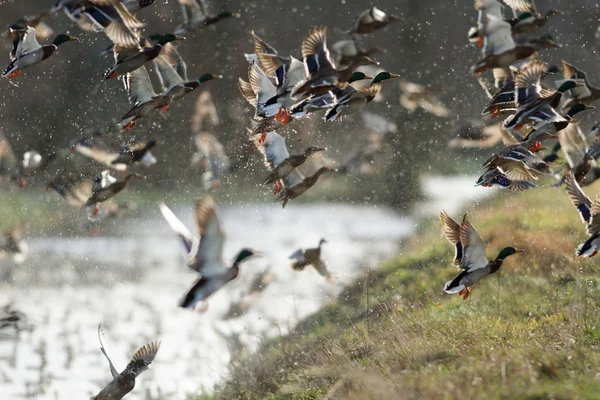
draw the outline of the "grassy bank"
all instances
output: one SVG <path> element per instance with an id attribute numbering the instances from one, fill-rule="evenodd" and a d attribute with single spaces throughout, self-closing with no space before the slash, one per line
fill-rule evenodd
<path id="1" fill-rule="evenodd" d="M 563 190 L 542 188 L 517 195 L 503 191 L 496 199 L 469 209 L 470 220 L 489 244 L 488 256 L 495 256 L 503 246 L 514 244 L 527 252 L 509 259 L 499 274 L 477 284 L 468 300 L 442 293 L 443 284 L 457 272 L 450 264 L 452 249 L 441 235 L 438 222 L 432 219 L 424 223 L 419 233 L 409 240 L 400 256 L 375 269 L 346 289 L 338 299 L 298 326 L 291 335 L 275 339 L 252 357 L 232 362 L 230 378 L 214 391 L 217 399 L 344 399 L 507 398 L 547 399 L 600 398 L 600 283 L 595 260 L 583 261 L 574 259 L 574 249 L 585 237 L 584 228 Z M 600 186 L 594 185 L 587 192 L 594 195 Z"/>

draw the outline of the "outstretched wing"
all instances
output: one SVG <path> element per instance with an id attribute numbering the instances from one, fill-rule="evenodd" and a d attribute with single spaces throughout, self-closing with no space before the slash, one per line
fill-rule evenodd
<path id="1" fill-rule="evenodd" d="M 156 94 L 154 91 L 149 75 L 145 67 L 143 66 L 127 74 L 124 82 L 128 93 L 129 100 L 132 105 L 141 104 L 145 103 L 151 100 Z"/>
<path id="2" fill-rule="evenodd" d="M 101 322 L 98 326 L 98 337 L 100 344 L 101 348 L 100 346 L 101 351 L 109 362 L 110 371 L 113 378 L 116 378 L 119 374 L 106 352 L 102 341 L 102 337 L 104 334 L 104 332 L 101 327 Z"/>
<path id="3" fill-rule="evenodd" d="M 187 251 L 187 254 L 190 255 L 193 247 L 194 247 L 194 241 L 196 240 L 193 235 L 189 230 L 171 210 L 170 208 L 163 203 L 160 203 L 160 209 L 161 213 L 171 228 L 180 236 Z"/>
<path id="4" fill-rule="evenodd" d="M 285 139 L 274 131 L 272 131 L 267 133 L 264 141 L 261 144 L 260 135 L 256 135 L 253 140 L 257 148 L 264 155 L 264 162 L 267 167 L 272 170 L 281 164 L 290 156 L 285 143 Z"/>
<path id="5" fill-rule="evenodd" d="M 485 251 L 487 246 L 479 234 L 467 219 L 467 216 L 465 215 L 461 224 L 460 231 L 460 240 L 464 248 L 464 253 L 460 265 L 461 269 L 469 271 L 486 267 L 489 261 L 488 260 Z"/>
<path id="6" fill-rule="evenodd" d="M 190 267 L 196 270 L 204 276 L 208 277 L 222 274 L 225 267 L 223 260 L 223 247 L 225 239 L 225 234 L 222 228 L 220 220 L 217 213 L 216 205 L 211 197 L 208 196 L 196 204 L 195 214 L 198 232 L 200 236 L 200 240 L 196 255 L 195 262 Z"/>
<path id="7" fill-rule="evenodd" d="M 443 209 L 440 213 L 440 221 L 442 232 L 444 236 L 451 244 L 455 246 L 455 257 L 453 261 L 453 265 L 460 265 L 461 261 L 463 257 L 463 246 L 461 242 L 460 235 L 461 228 L 459 224 L 450 217 Z"/>
<path id="8" fill-rule="evenodd" d="M 35 29 L 33 27 L 29 26 L 26 31 L 21 37 L 18 45 L 16 54 L 17 58 L 19 58 L 25 55 L 40 49 L 42 47 L 37 40 L 36 35 Z"/>
<path id="9" fill-rule="evenodd" d="M 326 35 L 327 27 L 323 26 L 315 27 L 304 39 L 302 43 L 302 54 L 307 76 L 309 76 L 318 71 L 334 70 L 335 68 L 330 56 L 330 53 L 326 45 Z"/>
<path id="10" fill-rule="evenodd" d="M 132 357 L 130 362 L 134 362 L 140 359 L 144 360 L 147 364 L 151 364 L 156 356 L 157 353 L 160 347 L 161 343 L 160 341 L 156 341 L 143 346 L 136 351 Z"/>
<path id="11" fill-rule="evenodd" d="M 598 230 L 598 226 L 597 221 L 593 230 L 591 229 L 592 215 L 592 203 L 590 199 L 581 189 L 581 188 L 575 179 L 572 172 L 568 172 L 565 176 L 565 180 L 566 190 L 569 198 L 574 207 L 577 209 L 583 222 L 586 224 L 589 235 Z M 598 205 L 596 204 L 596 211 L 598 211 Z M 594 203 L 598 202 L 597 199 Z"/>

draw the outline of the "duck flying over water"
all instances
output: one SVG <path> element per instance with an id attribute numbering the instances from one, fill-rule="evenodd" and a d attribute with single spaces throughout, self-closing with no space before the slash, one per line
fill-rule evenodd
<path id="1" fill-rule="evenodd" d="M 200 274 L 200 278 L 179 303 L 180 307 L 193 309 L 197 303 L 204 301 L 213 294 L 238 276 L 241 264 L 249 258 L 259 254 L 253 250 L 245 248 L 239 251 L 231 267 L 227 267 L 223 259 L 223 247 L 225 239 L 225 234 L 217 212 L 216 205 L 211 197 L 206 197 L 196 204 L 195 213 L 198 234 L 196 238 L 164 203 L 160 205 L 160 211 L 169 225 L 181 238 L 188 254 L 188 267 Z"/>
<path id="2" fill-rule="evenodd" d="M 290 199 L 293 199 L 298 197 L 304 193 L 317 183 L 320 176 L 326 173 L 333 172 L 334 170 L 328 167 L 321 167 L 312 175 L 305 177 L 296 169 L 293 169 L 291 173 L 287 177 L 283 179 L 284 185 L 284 189 L 278 199 L 278 200 L 282 200 L 282 208 L 285 208 Z"/>
<path id="3" fill-rule="evenodd" d="M 523 250 L 516 249 L 513 247 L 505 247 L 499 253 L 496 259 L 490 260 L 486 258 L 486 245 L 479 234 L 464 215 L 461 225 L 449 217 L 445 211 L 441 211 L 440 216 L 440 221 L 443 234 L 446 238 L 455 248 L 455 256 L 452 263 L 463 271 L 450 281 L 445 284 L 444 291 L 447 293 L 458 293 L 464 299 L 468 298 L 471 292 L 469 288 L 471 286 L 488 275 L 498 272 L 504 260 L 511 255 L 523 252 Z"/>
<path id="4" fill-rule="evenodd" d="M 103 332 L 100 324 L 98 327 L 98 338 L 100 342 L 100 347 L 101 351 L 108 361 L 113 380 L 96 395 L 91 397 L 90 400 L 121 400 L 134 389 L 136 378 L 142 373 L 147 370 L 153 362 L 160 347 L 161 342 L 152 342 L 140 348 L 135 352 L 130 361 L 122 372 L 118 372 L 113 364 L 106 351 L 102 342 L 102 338 Z"/>
<path id="5" fill-rule="evenodd" d="M 596 255 L 600 249 L 600 195 L 592 202 L 590 198 L 583 192 L 573 176 L 572 172 L 568 172 L 565 176 L 565 183 L 568 196 L 573 206 L 577 209 L 584 224 L 586 224 L 588 239 L 577 247 L 576 252 L 576 256 L 590 258 Z"/>
<path id="6" fill-rule="evenodd" d="M 314 146 L 307 147 L 303 153 L 292 155 L 288 152 L 285 139 L 274 131 L 266 133 L 265 139 L 261 141 L 258 135 L 253 137 L 253 141 L 257 148 L 264 155 L 264 162 L 270 172 L 265 181 L 265 185 L 275 182 L 275 194 L 279 193 L 284 187 L 281 180 L 289 176 L 296 168 L 305 163 L 309 156 L 326 149 Z"/>
<path id="7" fill-rule="evenodd" d="M 327 279 L 329 283 L 333 283 L 334 276 L 328 270 L 326 265 L 321 256 L 321 248 L 323 244 L 328 242 L 322 238 L 319 242 L 318 247 L 305 249 L 301 248 L 288 257 L 293 261 L 291 265 L 292 269 L 300 271 L 304 270 L 307 266 L 313 266 L 318 273 Z"/>
<path id="8" fill-rule="evenodd" d="M 84 207 L 94 206 L 95 207 L 93 215 L 95 215 L 99 212 L 98 204 L 112 198 L 126 188 L 131 179 L 145 179 L 141 174 L 130 173 L 121 178 L 115 178 L 111 176 L 109 170 L 105 170 L 100 175 L 96 177 L 93 183 L 91 196 L 84 205 Z"/>
<path id="9" fill-rule="evenodd" d="M 2 77 L 7 78 L 13 78 L 20 75 L 22 70 L 29 68 L 40 63 L 53 55 L 61 44 L 71 41 L 77 41 L 78 39 L 65 34 L 61 34 L 56 37 L 51 45 L 40 45 L 36 38 L 35 29 L 32 27 L 27 27 L 19 31 L 15 31 L 18 36 L 13 45 L 13 50 L 10 55 L 11 64 L 3 71 Z"/>

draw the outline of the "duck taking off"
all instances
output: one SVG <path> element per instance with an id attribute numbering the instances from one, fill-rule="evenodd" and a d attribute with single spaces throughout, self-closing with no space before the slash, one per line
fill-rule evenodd
<path id="1" fill-rule="evenodd" d="M 457 266 L 463 271 L 450 281 L 445 284 L 444 291 L 447 293 L 457 293 L 465 299 L 470 295 L 470 291 L 469 287 L 478 281 L 491 274 L 498 272 L 504 260 L 511 255 L 523 252 L 523 250 L 516 249 L 513 247 L 506 247 L 501 250 L 496 259 L 490 260 L 486 258 L 486 245 L 480 235 L 470 223 L 465 215 L 461 224 L 459 224 L 450 217 L 445 211 L 441 211 L 440 216 L 440 221 L 443 234 L 450 243 L 455 246 L 455 257 L 452 264 Z"/>
<path id="2" fill-rule="evenodd" d="M 135 386 L 135 379 L 142 373 L 147 370 L 152 363 L 160 347 L 161 342 L 152 342 L 138 349 L 134 354 L 131 360 L 127 365 L 125 369 L 120 373 L 116 370 L 103 345 L 102 340 L 103 331 L 99 323 L 98 330 L 98 336 L 100 343 L 100 349 L 109 362 L 110 370 L 113 380 L 96 395 L 91 397 L 90 400 L 120 400 L 133 390 Z"/>

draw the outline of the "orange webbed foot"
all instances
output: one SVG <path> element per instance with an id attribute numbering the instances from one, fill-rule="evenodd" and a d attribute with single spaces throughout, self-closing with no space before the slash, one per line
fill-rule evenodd
<path id="1" fill-rule="evenodd" d="M 165 112 L 170 108 L 170 104 L 165 106 L 164 106 L 159 110 L 162 110 L 160 111 L 164 113 Z"/>
<path id="2" fill-rule="evenodd" d="M 282 116 L 284 109 L 282 108 L 280 108 L 278 112 L 275 116 L 274 118 L 275 120 L 279 120 Z"/>
<path id="3" fill-rule="evenodd" d="M 286 125 L 288 122 L 290 118 L 290 116 L 286 109 L 286 112 L 285 110 L 284 114 L 281 121 L 282 123 L 282 125 Z"/>
<path id="4" fill-rule="evenodd" d="M 134 119 L 123 126 L 124 131 L 125 130 L 129 130 L 133 129 L 136 125 L 136 120 Z"/>
<path id="5" fill-rule="evenodd" d="M 92 214 L 93 216 L 97 216 L 100 210 L 99 208 L 99 204 L 97 203 L 95 203 L 94 206 L 94 210 Z"/>
<path id="6" fill-rule="evenodd" d="M 22 73 L 21 72 L 20 68 L 16 70 L 7 76 L 9 77 L 7 78 L 13 78 L 18 76 Z"/>
<path id="7" fill-rule="evenodd" d="M 480 36 L 475 44 L 478 47 L 480 47 L 484 45 L 484 37 L 482 36 Z"/>
<path id="8" fill-rule="evenodd" d="M 266 132 L 264 133 L 262 133 L 261 136 L 258 141 L 258 144 L 263 144 L 265 141 L 267 136 Z"/>
<path id="9" fill-rule="evenodd" d="M 466 300 L 469 296 L 471 292 L 469 288 L 465 288 L 464 290 L 465 292 L 463 296 L 462 295 L 463 300 Z"/>

